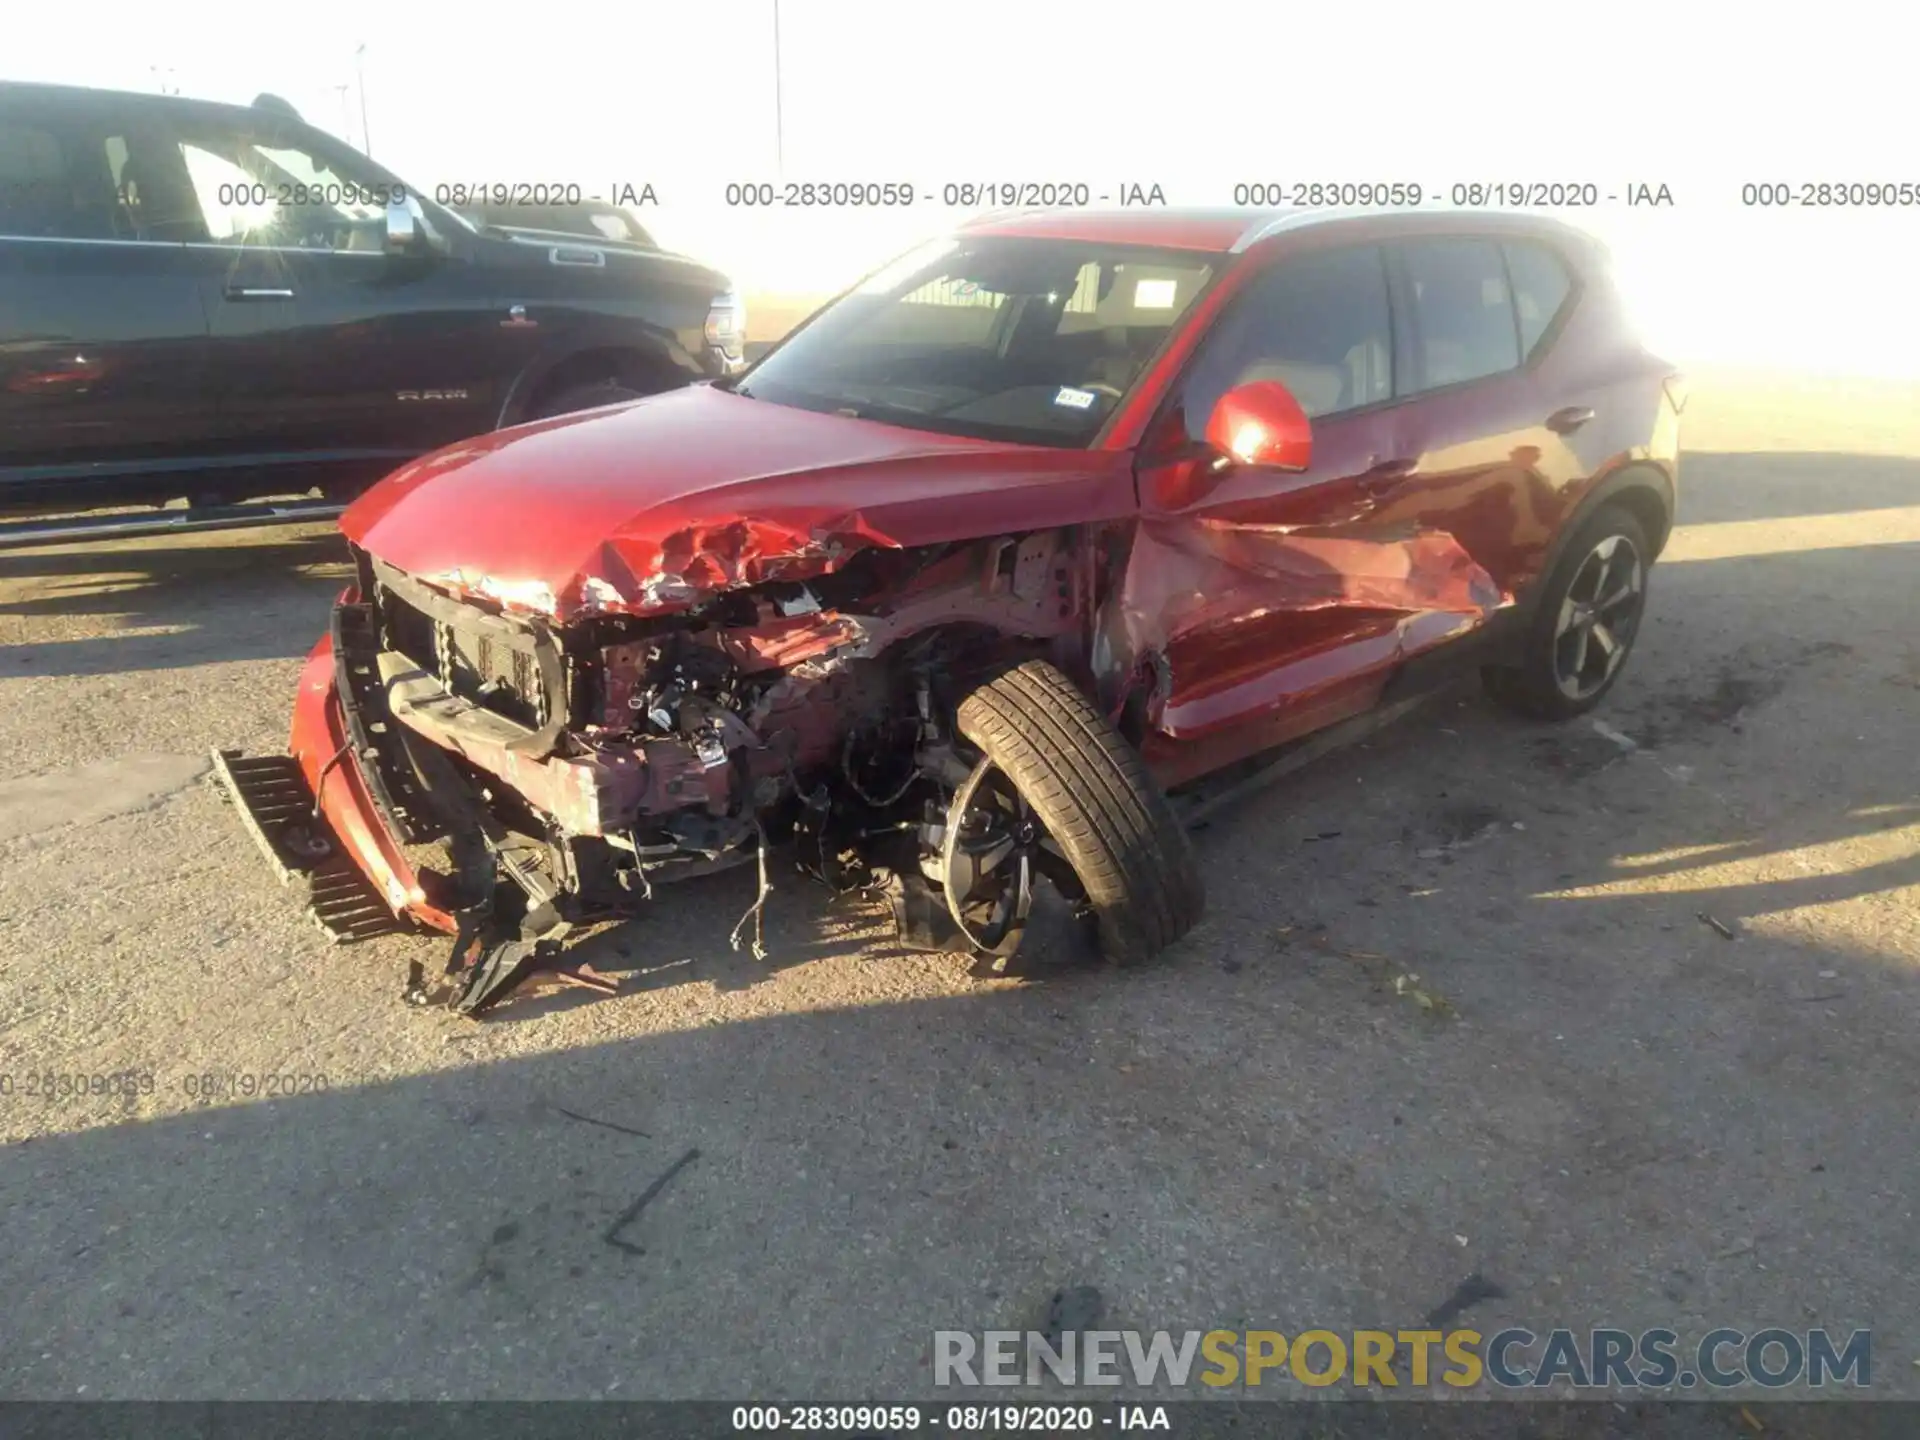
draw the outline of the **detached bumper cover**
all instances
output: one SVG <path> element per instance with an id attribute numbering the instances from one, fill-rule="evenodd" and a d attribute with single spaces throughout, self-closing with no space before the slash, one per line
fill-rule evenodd
<path id="1" fill-rule="evenodd" d="M 344 856 L 350 860 L 394 915 L 404 915 L 429 928 L 452 934 L 457 927 L 451 916 L 430 902 L 400 841 L 384 820 L 369 783 L 364 760 L 356 751 L 346 713 L 341 703 L 332 637 L 317 643 L 303 669 L 295 704 L 289 748 Z"/>
<path id="2" fill-rule="evenodd" d="M 297 760 L 290 756 L 245 757 L 236 751 L 215 751 L 212 759 L 218 785 L 233 802 L 241 821 L 284 886 L 298 883 L 306 889 L 308 915 L 331 941 L 341 943 L 369 939 L 406 928 L 339 843 L 328 823 L 315 817 L 313 793 Z"/>

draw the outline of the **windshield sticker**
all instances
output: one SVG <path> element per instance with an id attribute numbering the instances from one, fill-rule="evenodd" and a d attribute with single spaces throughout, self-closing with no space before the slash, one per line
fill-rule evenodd
<path id="1" fill-rule="evenodd" d="M 1090 408 L 1097 398 L 1095 392 L 1064 386 L 1058 390 L 1053 402 L 1055 405 L 1084 410 Z"/>
<path id="2" fill-rule="evenodd" d="M 1172 309 L 1175 305 L 1178 281 L 1168 279 L 1144 279 L 1137 282 L 1134 295 L 1134 307 L 1139 310 L 1153 310 Z"/>

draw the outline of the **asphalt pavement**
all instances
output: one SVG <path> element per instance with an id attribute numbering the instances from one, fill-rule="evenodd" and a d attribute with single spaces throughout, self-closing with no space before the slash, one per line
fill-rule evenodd
<path id="1" fill-rule="evenodd" d="M 1599 724 L 1525 725 L 1462 693 L 1217 819 L 1198 838 L 1211 892 L 1206 923 L 1159 962 L 1121 972 L 1044 942 L 1021 977 L 979 979 L 962 958 L 898 952 L 880 916 L 777 873 L 764 963 L 727 946 L 753 882 L 738 872 L 663 892 L 657 914 L 588 942 L 622 994 L 533 996 L 482 1024 L 402 1005 L 406 960 L 440 951 L 415 939 L 332 948 L 302 919 L 205 779 L 209 747 L 281 748 L 297 669 L 346 573 L 324 526 L 0 554 L 0 1069 L 1 1395 L 54 1398 L 791 1398 L 925 1393 L 934 1330 L 1036 1327 L 1054 1293 L 1084 1286 L 1110 1329 L 1413 1328 L 1438 1312 L 1471 1327 L 1873 1328 L 1875 1394 L 1920 1394 L 1915 1095 L 1920 1092 L 1920 731 L 1920 391 L 1704 382 L 1690 414 L 1681 529 L 1657 569 L 1641 644 Z M 46 1097 L 44 1076 L 150 1075 L 151 1093 Z"/>

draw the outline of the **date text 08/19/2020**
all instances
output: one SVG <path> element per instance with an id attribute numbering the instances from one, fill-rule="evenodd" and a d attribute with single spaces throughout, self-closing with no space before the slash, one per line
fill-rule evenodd
<path id="1" fill-rule="evenodd" d="M 131 1100 L 165 1094 L 196 1100 L 249 1099 L 277 1099 L 325 1092 L 331 1088 L 328 1074 L 298 1070 L 234 1071 L 204 1069 L 172 1074 L 143 1069 L 91 1072 L 52 1069 L 0 1073 L 0 1101 L 51 1104 L 75 1104 L 91 1099 Z"/>
<path id="2" fill-rule="evenodd" d="M 1041 1434 L 1118 1430 L 1171 1431 L 1173 1427 L 1166 1406 L 1146 1404 L 955 1405 L 951 1406 L 883 1405 L 768 1404 L 735 1406 L 731 1413 L 731 1429 L 743 1433 L 847 1433 L 945 1431 L 960 1433 L 1030 1432 Z"/>

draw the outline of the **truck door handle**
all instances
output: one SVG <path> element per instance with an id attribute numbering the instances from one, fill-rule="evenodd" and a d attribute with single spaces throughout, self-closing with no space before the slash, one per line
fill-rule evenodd
<path id="1" fill-rule="evenodd" d="M 269 300 L 292 299 L 295 293 L 292 289 L 271 287 L 231 287 L 224 290 L 225 298 L 232 300 Z"/>
<path id="2" fill-rule="evenodd" d="M 1547 428 L 1559 434 L 1569 434 L 1591 421 L 1596 414 L 1592 408 L 1574 406 L 1564 408 L 1553 413 L 1546 421 Z"/>

